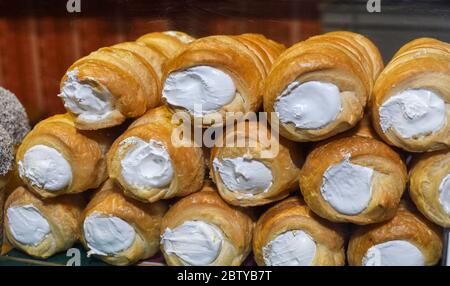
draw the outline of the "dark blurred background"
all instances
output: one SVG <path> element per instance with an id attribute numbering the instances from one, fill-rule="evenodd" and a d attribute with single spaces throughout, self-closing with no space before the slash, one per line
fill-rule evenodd
<path id="1" fill-rule="evenodd" d="M 123 41 L 132 40 L 147 32 L 170 30 L 180 30 L 197 37 L 215 34 L 237 34 L 247 32 L 261 33 L 288 46 L 316 34 L 328 31 L 345 29 L 362 33 L 370 37 L 379 47 L 386 62 L 398 48 L 408 41 L 418 37 L 429 36 L 450 42 L 450 0 L 406 1 L 393 1 L 381 0 L 381 13 L 369 13 L 366 8 L 367 0 L 342 1 L 284 0 L 219 0 L 213 1 L 195 0 L 81 0 L 81 13 L 69 13 L 66 8 L 67 0 L 0 0 L 0 84 L 16 93 L 25 106 L 33 123 L 55 113 L 65 112 L 57 95 L 59 88 L 59 82 L 66 69 L 77 59 L 101 47 Z"/>

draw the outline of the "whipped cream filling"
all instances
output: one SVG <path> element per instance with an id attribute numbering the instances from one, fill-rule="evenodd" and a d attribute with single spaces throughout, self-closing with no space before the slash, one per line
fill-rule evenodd
<path id="1" fill-rule="evenodd" d="M 155 140 L 151 140 L 147 142 L 137 137 L 129 137 L 121 142 L 120 145 L 121 150 L 125 150 L 122 148 L 128 148 L 124 157 L 121 162 L 122 170 L 122 176 L 126 182 L 130 185 L 143 188 L 161 188 L 169 185 L 172 180 L 174 175 L 174 171 L 169 153 L 163 143 Z M 131 143 L 133 146 L 129 147 Z"/>
<path id="2" fill-rule="evenodd" d="M 237 157 L 235 158 L 223 158 L 222 160 L 214 159 L 213 164 L 215 169 L 219 174 L 222 181 L 227 188 L 232 191 L 248 195 L 253 195 L 269 191 L 273 181 L 272 171 L 266 165 L 259 161 L 242 157 Z"/>
<path id="3" fill-rule="evenodd" d="M 133 227 L 125 221 L 120 218 L 104 214 L 97 212 L 95 212 L 86 218 L 83 225 L 84 237 L 87 243 L 89 250 L 88 255 L 94 254 L 103 256 L 114 255 L 119 253 L 129 248 L 135 240 L 136 233 Z"/>
<path id="4" fill-rule="evenodd" d="M 21 161 L 19 161 L 18 165 L 20 177 L 25 178 L 34 186 L 49 191 L 56 191 L 61 190 L 69 186 L 72 181 L 72 170 L 69 163 L 60 152 L 53 148 L 43 145 L 35 145 L 26 151 Z"/>
<path id="5" fill-rule="evenodd" d="M 24 245 L 36 245 L 40 243 L 46 236 L 50 234 L 51 230 L 50 226 L 47 220 L 35 206 L 28 204 L 30 205 L 17 206 L 11 207 L 7 209 L 8 226 L 11 233 L 15 240 L 19 242 Z"/>
<path id="6" fill-rule="evenodd" d="M 450 174 L 447 174 L 441 182 L 440 186 L 439 187 L 439 201 L 445 212 L 449 215 L 450 215 Z"/>
<path id="7" fill-rule="evenodd" d="M 107 88 L 100 85 L 97 90 L 88 84 L 82 83 L 77 79 L 78 69 L 73 70 L 68 72 L 66 81 L 64 83 L 60 93 L 58 96 L 63 100 L 65 108 L 77 115 L 80 119 L 93 122 L 107 118 L 112 113 L 114 109 L 113 97 Z"/>
<path id="8" fill-rule="evenodd" d="M 195 266 L 206 266 L 212 264 L 217 258 L 221 250 L 224 238 L 220 229 L 215 225 L 201 221 L 189 220 L 173 229 L 166 228 L 161 237 L 161 244 L 166 254 L 175 255 L 188 264 Z"/>
<path id="9" fill-rule="evenodd" d="M 263 258 L 266 266 L 307 266 L 311 265 L 315 257 L 316 251 L 316 243 L 309 234 L 301 230 L 290 230 L 292 231 L 287 231 L 279 235 L 263 247 Z"/>
<path id="10" fill-rule="evenodd" d="M 377 244 L 369 248 L 363 258 L 362 265 L 365 266 L 425 266 L 425 261 L 424 256 L 418 248 L 410 242 L 402 240 L 393 240 L 378 244 Z"/>
<path id="11" fill-rule="evenodd" d="M 162 96 L 169 104 L 184 108 L 192 114 L 199 116 L 216 112 L 233 100 L 236 94 L 236 87 L 231 77 L 219 69 L 208 66 L 197 66 L 170 73 L 165 82 L 163 87 Z"/>
<path id="12" fill-rule="evenodd" d="M 380 124 L 383 132 L 387 132 L 389 128 L 394 128 L 400 136 L 406 139 L 422 135 L 426 135 L 437 131 L 442 128 L 445 122 L 445 103 L 443 99 L 432 91 L 424 89 L 407 89 L 391 97 L 383 103 L 379 110 L 380 120 Z"/>
<path id="13" fill-rule="evenodd" d="M 355 215 L 366 209 L 371 199 L 372 193 L 371 181 L 373 173 L 373 169 L 350 163 L 350 155 L 347 155 L 342 162 L 331 166 L 324 172 L 321 188 L 321 194 L 325 201 L 327 201 L 337 212 L 347 215 Z"/>
<path id="14" fill-rule="evenodd" d="M 303 83 L 295 81 L 288 85 L 276 100 L 274 105 L 274 109 L 281 122 L 286 123 L 293 123 L 297 128 L 310 129 L 318 129 L 323 127 L 334 121 L 342 110 L 340 93 L 339 88 L 335 85 L 330 83 L 315 81 L 311 81 Z"/>

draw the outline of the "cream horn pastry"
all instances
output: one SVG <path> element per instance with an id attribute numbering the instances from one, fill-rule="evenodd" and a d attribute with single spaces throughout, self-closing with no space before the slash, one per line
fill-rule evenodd
<path id="1" fill-rule="evenodd" d="M 75 62 L 67 71 L 61 81 L 61 90 L 59 96 L 63 100 L 65 108 L 75 117 L 75 122 L 78 129 L 93 130 L 120 125 L 127 118 L 133 118 L 141 116 L 147 110 L 160 104 L 161 84 L 161 71 L 166 61 L 175 55 L 177 51 L 186 45 L 186 39 L 191 37 L 183 33 L 174 31 L 162 33 L 153 33 L 143 36 L 135 42 L 123 43 L 109 47 L 105 47 L 91 53 Z"/>
<path id="2" fill-rule="evenodd" d="M 284 49 L 284 46 L 257 34 L 244 34 L 236 36 L 217 35 L 198 39 L 189 44 L 182 52 L 168 62 L 164 70 L 162 96 L 162 100 L 175 111 L 187 111 L 192 117 L 201 119 L 204 127 L 224 122 L 226 112 L 240 112 L 244 116 L 259 109 L 262 102 L 263 82 L 267 75 L 269 69 L 273 62 Z"/>
<path id="3" fill-rule="evenodd" d="M 217 186 L 219 192 L 223 199 L 230 204 L 244 207 L 261 205 L 280 200 L 288 196 L 290 192 L 298 188 L 298 176 L 303 158 L 302 150 L 297 144 L 280 137 L 265 125 L 255 121 L 240 121 L 234 127 L 227 126 L 223 136 L 222 146 L 214 146 L 211 152 L 210 167 L 210 174 Z"/>
<path id="4" fill-rule="evenodd" d="M 211 186 L 205 185 L 202 191 L 190 195 L 180 200 L 172 206 L 164 217 L 161 227 L 161 248 L 167 264 L 171 266 L 239 266 L 250 253 L 253 227 L 253 220 L 240 209 L 226 204 Z"/>
<path id="5" fill-rule="evenodd" d="M 348 263 L 353 266 L 428 266 L 437 264 L 441 256 L 443 246 L 441 234 L 441 229 L 427 220 L 418 212 L 403 202 L 396 214 L 391 220 L 384 222 L 371 225 L 358 227 L 352 235 L 350 241 L 347 252 Z"/>
<path id="6" fill-rule="evenodd" d="M 343 229 L 341 225 L 331 223 L 315 215 L 299 197 L 290 197 L 278 203 L 265 212 L 259 219 L 255 226 L 253 242 L 253 251 L 255 259 L 258 265 L 263 266 L 341 266 L 345 264 L 345 239 Z"/>
<path id="7" fill-rule="evenodd" d="M 450 44 L 429 38 L 419 38 L 404 45 L 395 55 L 380 75 L 375 84 L 372 108 L 373 124 L 377 132 L 386 142 L 411 152 L 421 152 L 448 149 L 450 145 Z"/>
<path id="8" fill-rule="evenodd" d="M 57 253 L 68 249 L 80 238 L 80 218 L 84 205 L 84 201 L 80 195 L 60 196 L 55 198 L 43 199 L 23 187 L 19 187 L 10 194 L 7 199 L 5 205 L 4 225 L 5 235 L 8 241 L 16 248 L 34 257 L 41 258 L 47 258 Z"/>
<path id="9" fill-rule="evenodd" d="M 108 154 L 108 169 L 109 177 L 118 183 L 123 189 L 126 195 L 145 202 L 154 202 L 160 199 L 166 199 L 183 196 L 199 190 L 202 186 L 205 173 L 205 168 L 202 147 L 197 147 L 191 141 L 186 145 L 180 145 L 172 140 L 172 135 L 179 125 L 171 122 L 172 114 L 164 105 L 148 112 L 132 124 L 113 144 Z"/>
<path id="10" fill-rule="evenodd" d="M 18 149 L 16 159 L 20 176 L 29 189 L 37 193 L 44 198 L 53 197 L 63 194 L 78 193 L 97 187 L 107 178 L 106 165 L 106 152 L 114 139 L 115 135 L 113 130 L 89 131 L 81 131 L 77 129 L 71 115 L 67 114 L 53 116 L 42 121 L 35 126 L 31 132 L 27 135 Z"/>
<path id="11" fill-rule="evenodd" d="M 415 157 L 410 172 L 409 188 L 410 196 L 420 212 L 431 221 L 443 227 L 450 228 L 450 149 L 445 150 L 421 154 Z"/>
<path id="12" fill-rule="evenodd" d="M 398 154 L 382 142 L 374 139 L 358 136 L 353 136 L 334 140 L 318 146 L 308 155 L 300 173 L 300 189 L 307 204 L 315 213 L 324 218 L 334 222 L 349 222 L 357 224 L 368 224 L 383 221 L 393 217 L 397 209 L 407 181 L 406 167 Z"/>
<path id="13" fill-rule="evenodd" d="M 301 142 L 323 140 L 354 127 L 363 116 L 363 112 L 369 100 L 375 80 L 383 67 L 382 59 L 378 50 L 372 42 L 364 36 L 350 32 L 339 31 L 312 37 L 302 42 L 296 44 L 282 53 L 273 64 L 264 86 L 264 111 L 269 112 L 275 112 L 276 116 L 270 119 L 280 126 L 280 134 L 288 139 Z"/>
<path id="14" fill-rule="evenodd" d="M 162 218 L 167 209 L 167 205 L 162 202 L 149 203 L 145 204 L 141 202 L 127 198 L 116 184 L 109 179 L 94 196 L 84 211 L 82 217 L 82 237 L 81 242 L 88 251 L 88 255 L 93 255 L 109 264 L 122 266 L 132 264 L 155 255 L 159 250 L 159 231 L 161 224 Z"/>

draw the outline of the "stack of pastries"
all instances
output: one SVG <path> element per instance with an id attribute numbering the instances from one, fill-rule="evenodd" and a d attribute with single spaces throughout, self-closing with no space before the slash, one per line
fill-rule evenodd
<path id="1" fill-rule="evenodd" d="M 166 264 L 177 266 L 240 266 L 252 256 L 258 266 L 338 266 L 347 265 L 384 266 L 437 264 L 445 247 L 442 232 L 450 223 L 450 44 L 429 38 L 416 39 L 402 47 L 385 67 L 377 47 L 365 36 L 351 32 L 339 31 L 312 37 L 288 48 L 259 34 L 219 35 L 196 39 L 182 32 L 168 31 L 147 34 L 134 41 L 100 49 L 75 62 L 62 78 L 60 96 L 68 112 L 42 120 L 23 138 L 11 140 L 0 127 L 1 182 L 13 164 L 13 153 L 20 184 L 11 184 L 4 210 L 4 229 L 8 244 L 38 258 L 46 258 L 79 242 L 86 248 L 87 254 L 113 265 L 130 265 L 144 261 L 161 252 Z"/>

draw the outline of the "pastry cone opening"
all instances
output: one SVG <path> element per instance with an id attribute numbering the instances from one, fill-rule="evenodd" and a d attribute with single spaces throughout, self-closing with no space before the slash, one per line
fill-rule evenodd
<path id="1" fill-rule="evenodd" d="M 163 202 L 149 203 L 143 203 L 126 197 L 118 185 L 111 180 L 107 180 L 103 185 L 95 194 L 84 211 L 81 222 L 82 232 L 81 242 L 88 251 L 88 255 L 93 255 L 106 262 L 113 265 L 129 265 L 150 257 L 157 253 L 159 246 L 159 231 L 162 218 L 167 209 L 167 205 Z"/>
<path id="2" fill-rule="evenodd" d="M 450 107 L 449 103 L 450 87 L 450 47 L 447 43 L 427 38 L 420 38 L 406 44 L 398 51 L 380 75 L 375 83 L 371 107 L 373 124 L 377 132 L 384 140 L 390 144 L 411 152 L 427 152 L 446 149 L 450 146 Z"/>
<path id="3" fill-rule="evenodd" d="M 253 249 L 255 259 L 258 265 L 271 266 L 310 266 L 333 265 L 335 266 L 344 265 L 345 261 L 345 256 L 344 247 L 345 239 L 343 230 L 340 225 L 331 223 L 315 215 L 303 201 L 298 197 L 289 197 L 268 209 L 259 219 L 254 230 Z"/>
<path id="4" fill-rule="evenodd" d="M 201 191 L 183 198 L 173 205 L 165 215 L 160 229 L 161 237 L 160 244 L 162 252 L 168 265 L 175 266 L 179 265 L 188 266 L 192 265 L 213 266 L 237 266 L 241 264 L 250 252 L 253 227 L 253 223 L 251 217 L 241 209 L 226 204 L 219 195 L 210 185 L 206 184 Z"/>
<path id="5" fill-rule="evenodd" d="M 35 145 L 24 152 L 23 159 L 18 162 L 18 166 L 20 177 L 25 178 L 31 185 L 40 189 L 44 189 L 50 192 L 54 191 L 58 191 L 66 189 L 71 185 L 73 176 L 71 165 L 57 149 L 44 145 Z"/>
<path id="6" fill-rule="evenodd" d="M 209 126 L 216 122 L 218 117 L 222 118 L 221 124 L 224 125 L 224 117 L 227 112 L 241 112 L 245 115 L 258 110 L 262 102 L 263 82 L 266 77 L 274 59 L 280 54 L 284 47 L 273 42 L 260 35 L 249 34 L 234 36 L 219 35 L 201 38 L 192 42 L 174 58 L 168 62 L 164 72 L 163 81 L 163 100 L 176 111 L 188 111 L 192 117 L 202 120 L 202 126 Z"/>
<path id="7" fill-rule="evenodd" d="M 232 78 L 226 73 L 221 70 L 211 66 L 203 65 L 198 65 L 182 70 L 173 71 L 168 76 L 164 84 L 162 96 L 168 104 L 186 109 L 190 114 L 200 117 L 204 115 L 217 112 L 234 100 L 237 90 Z"/>
<path id="8" fill-rule="evenodd" d="M 65 108 L 75 116 L 75 122 L 78 129 L 87 130 L 96 130 L 120 125 L 128 118 L 139 117 L 149 109 L 160 105 L 162 69 L 166 62 L 177 54 L 192 38 L 186 34 L 180 32 L 172 31 L 168 33 L 152 33 L 144 35 L 134 42 L 126 42 L 99 49 L 80 59 L 71 66 L 61 80 L 59 97 L 63 100 Z"/>
<path id="9" fill-rule="evenodd" d="M 394 95 L 385 101 L 381 106 L 379 110 L 380 116 L 380 124 L 382 131 L 386 133 L 390 128 L 394 129 L 397 135 L 404 139 L 417 138 L 438 132 L 443 128 L 446 121 L 446 105 L 444 99 L 434 92 L 426 89 L 408 89 Z"/>
<path id="10" fill-rule="evenodd" d="M 450 216 L 450 173 L 448 173 L 441 182 L 439 186 L 439 201 L 443 208 L 446 214 Z"/>
<path id="11" fill-rule="evenodd" d="M 357 224 L 368 224 L 389 219 L 395 214 L 406 184 L 406 167 L 398 154 L 380 141 L 374 139 L 356 136 L 332 140 L 326 143 L 317 145 L 308 156 L 300 174 L 300 189 L 306 201 L 312 210 L 322 217 L 335 222 L 351 222 Z"/>
<path id="12" fill-rule="evenodd" d="M 313 238 L 306 232 L 302 230 L 289 230 L 278 235 L 263 247 L 263 258 L 266 266 L 311 266 L 315 258 L 317 246 Z"/>
<path id="13" fill-rule="evenodd" d="M 55 198 L 51 198 L 44 200 L 22 187 L 18 187 L 8 197 L 5 203 L 5 215 L 4 219 L 5 233 L 7 239 L 13 246 L 32 256 L 40 258 L 46 258 L 56 253 L 70 248 L 78 239 L 80 235 L 80 227 L 79 220 L 84 204 L 82 197 L 76 195 L 70 196 L 62 196 Z"/>
<path id="14" fill-rule="evenodd" d="M 412 160 L 412 167 L 410 171 L 409 192 L 410 196 L 421 213 L 435 223 L 443 227 L 450 227 L 450 151 L 444 150 L 436 152 L 423 154 L 415 156 Z"/>
<path id="15" fill-rule="evenodd" d="M 107 120 L 113 113 L 115 109 L 115 105 L 114 98 L 109 90 L 101 84 L 91 79 L 80 81 L 78 78 L 78 69 L 76 68 L 67 73 L 67 77 L 63 84 L 61 92 L 58 96 L 62 98 L 65 108 L 78 117 L 78 119 L 89 123 Z"/>
<path id="16" fill-rule="evenodd" d="M 265 112 L 275 112 L 278 116 L 272 120 L 280 121 L 280 134 L 288 139 L 299 142 L 318 141 L 328 138 L 354 127 L 363 116 L 363 111 L 369 101 L 374 82 L 383 64 L 379 52 L 369 40 L 362 36 L 354 33 L 339 31 L 309 38 L 305 41 L 296 44 L 282 53 L 274 63 L 265 82 L 264 105 Z"/>
<path id="17" fill-rule="evenodd" d="M 50 226 L 47 220 L 37 208 L 31 204 L 16 206 L 12 206 L 7 209 L 6 213 L 8 220 L 8 227 L 11 234 L 14 239 L 21 244 L 35 246 L 42 242 L 51 232 Z"/>
<path id="18" fill-rule="evenodd" d="M 213 166 L 218 173 L 223 184 L 230 190 L 244 196 L 252 196 L 256 194 L 267 192 L 273 184 L 273 178 L 271 169 L 264 164 L 263 162 L 256 159 L 252 159 L 243 157 L 236 157 L 234 158 L 223 158 L 219 159 L 215 158 L 213 162 Z"/>
<path id="19" fill-rule="evenodd" d="M 334 121 L 342 110 L 341 95 L 338 87 L 332 83 L 317 81 L 310 81 L 302 83 L 295 81 L 288 85 L 276 100 L 274 109 L 282 123 L 293 123 L 296 128 L 313 129 L 319 129 L 329 124 Z"/>
<path id="20" fill-rule="evenodd" d="M 320 192 L 324 200 L 328 202 L 334 209 L 340 213 L 347 215 L 356 215 L 364 211 L 369 205 L 370 201 L 372 198 L 372 178 L 374 173 L 374 169 L 352 163 L 350 160 L 351 155 L 347 154 L 342 162 L 340 162 L 327 168 L 323 175 Z"/>
<path id="21" fill-rule="evenodd" d="M 355 266 L 425 266 L 434 265 L 440 260 L 443 245 L 442 242 L 442 230 L 438 227 L 427 220 L 410 205 L 409 202 L 403 201 L 400 206 L 394 217 L 388 221 L 371 225 L 357 227 L 352 235 L 348 246 L 347 255 L 349 264 Z"/>
<path id="22" fill-rule="evenodd" d="M 68 114 L 53 116 L 42 121 L 34 127 L 32 131 L 27 135 L 17 150 L 16 161 L 20 176 L 25 184 L 33 191 L 45 198 L 54 197 L 67 193 L 80 193 L 92 188 L 97 188 L 106 178 L 106 151 L 115 137 L 118 130 L 112 130 L 98 131 L 94 133 L 76 129 L 74 119 Z"/>
<path id="23" fill-rule="evenodd" d="M 172 138 L 178 125 L 172 122 L 172 114 L 167 107 L 162 106 L 151 110 L 134 122 L 113 144 L 108 152 L 107 163 L 109 177 L 116 181 L 122 188 L 125 194 L 141 201 L 150 202 L 186 195 L 199 190 L 203 184 L 205 168 L 202 148 L 195 146 L 190 137 L 187 146 L 178 146 Z"/>
<path id="24" fill-rule="evenodd" d="M 301 150 L 296 144 L 279 137 L 277 133 L 262 124 L 258 124 L 254 121 L 238 121 L 233 128 L 227 128 L 222 136 L 223 140 L 215 142 L 227 142 L 223 145 L 215 145 L 211 152 L 210 165 L 211 176 L 216 184 L 221 195 L 228 203 L 244 207 L 262 205 L 285 198 L 295 189 L 298 181 L 298 173 L 303 159 Z"/>
<path id="25" fill-rule="evenodd" d="M 132 226 L 122 219 L 118 217 L 100 213 L 101 212 L 93 212 L 84 220 L 83 225 L 84 237 L 89 250 L 87 255 L 114 256 L 129 248 L 134 243 L 136 236 L 136 231 Z"/>
<path id="26" fill-rule="evenodd" d="M 405 240 L 391 240 L 389 241 L 374 245 L 367 250 L 363 257 L 362 262 L 362 266 L 425 266 L 425 259 L 420 249 L 410 242 Z"/>
<path id="27" fill-rule="evenodd" d="M 171 255 L 175 255 L 189 265 L 196 266 L 208 265 L 213 264 L 221 252 L 224 241 L 224 236 L 221 230 L 213 224 L 198 220 L 188 220 L 173 229 L 166 228 L 161 236 L 161 245 L 165 253 Z"/>
<path id="28" fill-rule="evenodd" d="M 174 177 L 174 170 L 170 156 L 163 142 L 151 139 L 147 142 L 137 137 L 128 137 L 120 143 L 119 152 L 123 154 L 123 158 L 121 161 L 121 166 L 122 168 L 121 175 L 126 183 L 132 187 L 145 189 L 158 188 L 164 188 L 169 186 Z"/>

